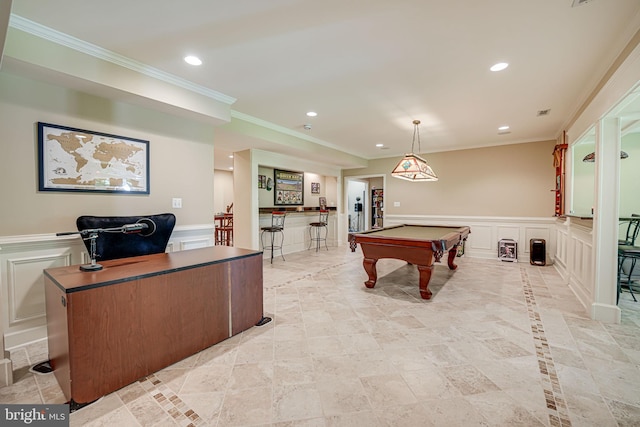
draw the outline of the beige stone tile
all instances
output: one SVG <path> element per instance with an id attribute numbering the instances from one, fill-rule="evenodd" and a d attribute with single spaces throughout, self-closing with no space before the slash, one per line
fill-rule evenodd
<path id="1" fill-rule="evenodd" d="M 237 390 L 229 390 L 224 399 L 218 420 L 218 425 L 223 426 L 239 426 L 269 424 L 272 420 L 272 407 L 273 403 L 271 387 Z"/>
<path id="2" fill-rule="evenodd" d="M 384 375 L 379 375 L 363 377 L 361 379 L 365 392 L 373 408 L 377 408 L 395 406 L 406 404 L 417 403 L 417 399 L 401 375 L 397 374 L 386 374 Z"/>
<path id="3" fill-rule="evenodd" d="M 343 379 L 331 381 L 325 381 L 316 383 L 317 388 L 320 395 L 324 416 L 328 416 L 355 412 L 368 411 L 372 409 L 363 388 L 361 381 L 356 378 L 351 379 Z"/>
<path id="4" fill-rule="evenodd" d="M 362 377 L 384 374 L 395 374 L 399 372 L 390 359 L 388 359 L 384 351 L 366 351 L 364 352 L 356 353 L 349 355 L 350 360 L 353 365 L 353 371 L 357 376 Z"/>
<path id="5" fill-rule="evenodd" d="M 4 387 L 0 387 L 0 403 L 10 404 L 13 403 L 29 403 L 38 404 L 43 403 L 40 394 L 38 386 L 33 374 L 29 373 L 20 380 L 9 386 Z"/>
<path id="6" fill-rule="evenodd" d="M 571 419 L 572 426 L 589 427 L 618 427 L 618 424 L 604 400 L 599 396 L 586 393 L 571 393 L 567 395 L 567 404 Z"/>
<path id="7" fill-rule="evenodd" d="M 305 384 L 300 384 L 275 386 L 273 392 L 273 421 L 277 422 L 286 421 L 298 420 L 319 417 L 323 416 L 320 394 L 315 383 L 309 383 Z"/>
<path id="8" fill-rule="evenodd" d="M 220 344 L 209 347 L 198 353 L 196 361 L 194 365 L 196 367 L 217 364 L 232 366 L 235 362 L 238 350 L 238 347 L 233 345 L 226 345 L 226 341 L 224 341 L 225 344 Z"/>
<path id="9" fill-rule="evenodd" d="M 236 357 L 236 364 L 243 363 L 253 363 L 263 361 L 274 361 L 274 344 L 273 340 L 262 340 L 260 341 L 251 341 L 239 347 Z"/>
<path id="10" fill-rule="evenodd" d="M 423 349 L 419 347 L 409 347 L 405 348 L 390 348 L 383 351 L 384 359 L 390 361 L 394 368 L 399 372 L 411 371 L 429 369 L 434 369 L 434 364 L 429 361 Z"/>
<path id="11" fill-rule="evenodd" d="M 491 425 L 500 426 L 520 426 L 524 427 L 547 426 L 547 420 L 539 420 L 525 408 L 509 397 L 506 392 L 496 391 L 486 393 L 476 394 L 467 397 L 468 400 L 484 418 L 490 421 Z"/>
<path id="12" fill-rule="evenodd" d="M 338 336 L 337 338 L 341 343 L 345 353 L 348 354 L 377 351 L 382 350 L 378 343 L 370 333 L 363 333 L 361 334 L 351 334 Z"/>
<path id="13" fill-rule="evenodd" d="M 227 386 L 230 390 L 239 390 L 249 388 L 254 388 L 267 387 L 271 386 L 273 379 L 273 362 L 260 362 L 256 363 L 239 364 L 233 367 Z"/>
<path id="14" fill-rule="evenodd" d="M 305 339 L 301 339 L 295 340 L 278 341 L 274 343 L 274 360 L 281 360 L 303 358 L 309 357 L 312 353 L 310 350 L 309 340 Z"/>
<path id="15" fill-rule="evenodd" d="M 376 410 L 376 414 L 383 424 L 390 427 L 414 427 L 418 426 L 423 427 L 436 426 L 432 418 L 431 410 L 425 405 L 420 403 L 394 406 Z"/>
<path id="16" fill-rule="evenodd" d="M 499 387 L 494 383 L 485 375 L 475 367 L 470 365 L 458 365 L 456 366 L 447 366 L 441 368 L 441 373 L 465 396 L 484 393 L 491 391 L 499 390 Z"/>
<path id="17" fill-rule="evenodd" d="M 313 382 L 315 378 L 314 371 L 314 361 L 310 358 L 298 358 L 294 359 L 288 359 L 274 362 L 273 371 L 273 386 L 279 386 L 309 383 Z"/>
<path id="18" fill-rule="evenodd" d="M 339 355 L 335 356 L 315 357 L 313 359 L 313 370 L 315 381 L 323 381 L 346 378 L 354 378 L 358 377 L 357 367 L 357 363 L 351 355 Z"/>
<path id="19" fill-rule="evenodd" d="M 221 365 L 213 365 L 209 366 L 204 366 L 193 369 L 187 376 L 179 393 L 199 393 L 219 391 L 223 391 L 227 389 L 232 372 L 227 366 Z"/>
<path id="20" fill-rule="evenodd" d="M 430 417 L 434 426 L 478 426 L 483 427 L 494 426 L 498 427 L 500 424 L 489 423 L 483 416 L 466 398 L 460 397 L 454 397 L 450 398 L 442 398 L 424 401 L 424 405 L 428 408 Z"/>
<path id="21" fill-rule="evenodd" d="M 326 336 L 312 337 L 307 340 L 309 352 L 310 355 L 314 357 L 322 357 L 346 354 L 344 339 L 344 336 L 333 335 L 331 336 Z"/>
<path id="22" fill-rule="evenodd" d="M 325 418 L 316 417 L 318 418 L 313 418 L 301 420 L 286 421 L 282 422 L 277 422 L 272 424 L 273 427 L 325 427 L 328 425 Z"/>
<path id="23" fill-rule="evenodd" d="M 123 416 L 127 414 L 132 417 L 133 417 L 125 407 L 122 401 L 116 393 L 111 393 L 88 405 L 70 414 L 70 425 L 79 427 L 89 425 L 93 420 L 97 420 L 110 413 L 117 410 L 124 411 Z M 127 425 L 125 424 L 110 424 L 113 425 Z M 95 424 L 98 426 L 109 424 Z"/>
<path id="24" fill-rule="evenodd" d="M 453 348 L 446 344 L 439 344 L 435 345 L 426 345 L 421 347 L 427 359 L 436 366 L 443 366 L 460 365 L 466 363 L 467 359 L 458 353 Z"/>
<path id="25" fill-rule="evenodd" d="M 376 417 L 374 411 L 363 411 L 354 413 L 334 415 L 325 418 L 326 427 L 382 427 L 386 425 Z"/>
<path id="26" fill-rule="evenodd" d="M 101 427 L 124 426 L 145 425 L 143 424 L 139 424 L 133 415 L 128 411 L 126 407 L 120 407 L 98 418 L 85 422 L 81 424 L 77 423 L 73 416 L 70 419 L 70 427 Z M 164 425 L 171 425 L 167 423 Z M 169 421 L 171 420 L 167 417 Z"/>
<path id="27" fill-rule="evenodd" d="M 436 368 L 430 369 L 402 372 L 402 377 L 413 393 L 420 401 L 427 399 L 444 399 L 461 396 L 462 395 L 445 376 L 440 374 Z"/>
<path id="28" fill-rule="evenodd" d="M 528 388 L 532 388 L 539 389 L 541 382 L 541 375 L 538 369 L 538 362 L 536 357 L 532 356 L 509 359 L 497 359 L 478 362 L 473 363 L 476 368 L 500 389 L 505 390 Z"/>
<path id="29" fill-rule="evenodd" d="M 145 394 L 127 404 L 126 407 L 136 420 L 141 426 L 149 426 L 153 425 L 159 421 L 169 424 L 173 423 L 175 421 L 150 395 Z"/>
<path id="30" fill-rule="evenodd" d="M 216 425 L 225 396 L 225 392 L 209 392 L 206 393 L 182 394 L 180 397 L 184 403 L 185 406 L 191 410 L 207 425 L 215 426 Z"/>

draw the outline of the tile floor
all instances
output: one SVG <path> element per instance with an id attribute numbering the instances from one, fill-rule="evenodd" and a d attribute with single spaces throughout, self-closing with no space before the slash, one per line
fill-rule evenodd
<path id="1" fill-rule="evenodd" d="M 451 273 L 445 264 L 436 264 L 430 287 L 434 294 L 431 301 L 419 299 L 417 268 L 396 260 L 379 260 L 376 289 L 365 289 L 361 252 L 351 253 L 346 246 L 319 252 L 307 251 L 276 259 L 273 264 L 264 263 L 265 314 L 274 320 L 263 327 L 255 327 L 111 394 L 71 414 L 71 426 L 395 426 L 640 426 L 640 303 L 634 303 L 628 293 L 622 294 L 623 324 L 610 326 L 589 320 L 586 312 L 551 266 L 532 266 L 527 262 L 514 263 L 458 257 L 459 270 Z M 47 359 L 46 341 L 11 351 L 15 372 L 15 384 L 0 390 L 0 403 L 64 403 L 64 398 L 52 374 L 35 375 L 27 371 L 31 365 Z"/>

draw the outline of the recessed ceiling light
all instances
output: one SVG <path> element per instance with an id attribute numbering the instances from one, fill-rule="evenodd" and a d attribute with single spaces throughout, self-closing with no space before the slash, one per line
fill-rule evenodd
<path id="1" fill-rule="evenodd" d="M 504 125 L 506 126 L 501 126 L 497 129 L 500 131 L 504 131 L 509 129 L 509 126 L 508 126 Z"/>
<path id="2" fill-rule="evenodd" d="M 235 169 L 232 167 L 227 168 L 230 170 L 231 170 Z"/>
<path id="3" fill-rule="evenodd" d="M 230 159 L 234 158 L 233 154 L 228 156 Z"/>
<path id="4" fill-rule="evenodd" d="M 198 66 L 202 64 L 202 62 L 199 57 L 194 56 L 190 55 L 185 57 L 184 56 L 184 61 L 191 65 Z"/>
<path id="5" fill-rule="evenodd" d="M 505 69 L 509 66 L 509 64 L 504 62 L 494 64 L 490 69 L 492 71 L 501 71 Z"/>
<path id="6" fill-rule="evenodd" d="M 307 116 L 312 117 L 316 117 L 317 115 L 317 113 L 313 111 L 310 111 L 306 113 Z"/>
<path id="7" fill-rule="evenodd" d="M 376 144 L 376 147 L 380 147 L 379 148 L 384 146 L 384 144 L 380 143 Z"/>

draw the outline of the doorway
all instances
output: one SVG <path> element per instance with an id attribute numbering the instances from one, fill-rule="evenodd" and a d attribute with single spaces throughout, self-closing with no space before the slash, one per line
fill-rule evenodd
<path id="1" fill-rule="evenodd" d="M 368 176 L 345 177 L 345 201 L 347 208 L 348 228 L 349 232 L 359 232 L 382 227 L 384 223 L 384 211 L 383 198 L 386 175 L 366 175 Z"/>

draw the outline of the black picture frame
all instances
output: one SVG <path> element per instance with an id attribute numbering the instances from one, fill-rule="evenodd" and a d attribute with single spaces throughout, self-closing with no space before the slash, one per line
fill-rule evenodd
<path id="1" fill-rule="evenodd" d="M 38 122 L 38 191 L 110 193 L 146 195 L 150 193 L 149 141 L 117 135 L 46 123 Z"/>
<path id="2" fill-rule="evenodd" d="M 304 173 L 300 172 L 275 169 L 274 172 L 274 181 L 275 185 L 274 192 L 274 206 L 299 206 L 304 204 Z"/>
<path id="3" fill-rule="evenodd" d="M 320 194 L 320 183 L 311 182 L 311 193 L 314 194 Z"/>

